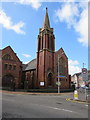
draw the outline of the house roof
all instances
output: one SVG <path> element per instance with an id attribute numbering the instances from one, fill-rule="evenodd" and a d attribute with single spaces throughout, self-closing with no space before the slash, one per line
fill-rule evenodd
<path id="1" fill-rule="evenodd" d="M 77 76 L 78 76 L 83 72 L 78 72 L 80 73 L 74 73 L 76 74 L 72 75 L 72 77 L 76 75 Z"/>
<path id="2" fill-rule="evenodd" d="M 22 64 L 22 69 L 24 72 L 25 68 L 26 70 L 27 64 Z"/>
<path id="3" fill-rule="evenodd" d="M 36 59 L 34 59 L 27 64 L 23 64 L 23 71 L 27 71 L 31 70 L 36 69 Z"/>

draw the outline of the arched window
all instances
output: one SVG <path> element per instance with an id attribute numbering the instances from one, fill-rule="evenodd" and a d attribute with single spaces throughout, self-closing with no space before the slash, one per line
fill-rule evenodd
<path id="1" fill-rule="evenodd" d="M 12 60 L 12 59 L 11 55 L 7 54 L 6 53 L 3 57 L 3 60 Z"/>
<path id="2" fill-rule="evenodd" d="M 65 65 L 66 65 L 65 59 L 62 57 L 60 58 L 59 59 L 59 73 L 63 75 L 67 74 L 66 73 Z"/>

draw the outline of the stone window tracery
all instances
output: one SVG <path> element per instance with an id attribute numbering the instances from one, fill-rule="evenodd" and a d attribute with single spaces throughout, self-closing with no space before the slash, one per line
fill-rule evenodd
<path id="1" fill-rule="evenodd" d="M 61 75 L 65 75 L 66 73 L 66 63 L 63 57 L 60 57 L 59 60 L 59 74 Z M 58 62 L 56 66 L 57 66 L 57 73 L 58 71 Z"/>
<path id="2" fill-rule="evenodd" d="M 3 57 L 3 60 L 12 60 L 13 59 L 11 55 L 7 54 L 6 53 Z"/>

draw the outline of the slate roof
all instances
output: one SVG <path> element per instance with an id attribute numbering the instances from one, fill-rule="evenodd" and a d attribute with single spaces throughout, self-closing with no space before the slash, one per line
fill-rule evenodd
<path id="1" fill-rule="evenodd" d="M 72 74 L 72 78 L 74 75 L 78 76 L 83 72 L 78 72 L 80 73 L 75 73 L 73 76 Z"/>
<path id="2" fill-rule="evenodd" d="M 24 72 L 25 68 L 26 70 L 27 64 L 22 64 L 22 69 Z"/>
<path id="3" fill-rule="evenodd" d="M 27 64 L 23 64 L 23 71 L 27 71 L 31 70 L 36 69 L 36 59 L 34 59 Z"/>

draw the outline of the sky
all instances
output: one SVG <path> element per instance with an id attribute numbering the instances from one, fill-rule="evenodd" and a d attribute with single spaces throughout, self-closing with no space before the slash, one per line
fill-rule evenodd
<path id="1" fill-rule="evenodd" d="M 59 1 L 55 2 L 48 2 L 44 1 L 36 0 L 34 2 L 31 0 L 0 0 L 0 31 L 1 29 L 0 36 L 1 37 L 0 44 L 0 48 L 2 49 L 6 47 L 7 46 L 11 46 L 12 48 L 19 58 L 23 63 L 27 63 L 33 59 L 36 58 L 37 46 L 37 39 L 39 32 L 39 28 L 42 28 L 44 20 L 45 13 L 46 7 L 48 7 L 48 11 L 50 23 L 50 27 L 54 28 L 55 42 L 55 49 L 56 51 L 62 47 L 64 50 L 68 58 L 69 70 L 69 74 L 73 75 L 74 74 L 80 72 L 83 66 L 83 63 L 85 63 L 84 67 L 88 68 L 88 45 L 89 47 L 88 40 L 88 1 L 86 2 L 80 0 L 78 0 L 82 2 L 79 2 L 75 0 L 62 0 L 62 2 Z"/>

